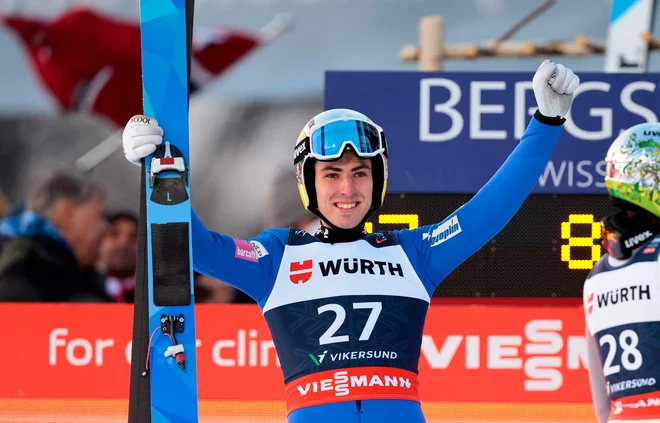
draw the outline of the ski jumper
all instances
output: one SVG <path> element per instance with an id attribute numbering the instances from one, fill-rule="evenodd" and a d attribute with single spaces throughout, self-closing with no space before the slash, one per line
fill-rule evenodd
<path id="1" fill-rule="evenodd" d="M 531 192 L 550 158 L 562 129 L 562 120 L 545 118 L 537 113 L 532 119 L 520 142 L 489 182 L 469 201 L 441 222 L 416 228 L 370 234 L 352 242 L 328 243 L 302 230 L 290 229 L 269 229 L 248 240 L 241 240 L 209 231 L 193 212 L 192 227 L 194 267 L 196 271 L 227 283 L 249 295 L 257 301 L 270 329 L 283 372 L 289 422 L 396 423 L 419 423 L 425 421 L 420 404 L 417 377 L 424 323 L 430 300 L 438 284 L 463 262 L 495 236 L 511 219 Z"/>
<path id="2" fill-rule="evenodd" d="M 597 262 L 585 281 L 584 296 L 588 364 L 593 400 L 599 420 L 613 422 L 660 423 L 660 329 L 660 235 L 645 241 L 628 260 L 616 260 L 606 254 Z"/>

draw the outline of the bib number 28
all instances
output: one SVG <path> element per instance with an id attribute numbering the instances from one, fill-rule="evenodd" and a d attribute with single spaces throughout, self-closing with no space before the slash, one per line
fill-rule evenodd
<path id="1" fill-rule="evenodd" d="M 341 328 L 346 318 L 346 310 L 342 305 L 333 303 L 324 305 L 318 308 L 318 315 L 327 312 L 331 312 L 335 313 L 335 319 L 328 329 L 323 334 L 319 339 L 319 345 L 348 342 L 349 340 L 349 335 L 335 335 L 337 331 Z M 382 302 L 360 302 L 351 304 L 353 309 L 371 309 L 370 313 L 365 325 L 359 337 L 359 341 L 364 341 L 369 340 L 375 326 L 377 320 L 382 309 Z"/>
<path id="2" fill-rule="evenodd" d="M 621 332 L 618 339 L 618 344 L 616 338 L 611 334 L 605 334 L 599 340 L 600 346 L 608 345 L 608 350 L 604 362 L 603 371 L 606 376 L 621 372 L 621 366 L 628 371 L 638 370 L 641 366 L 643 362 L 643 358 L 641 353 L 637 348 L 639 342 L 639 338 L 637 334 L 634 330 L 626 329 Z M 620 361 L 621 365 L 613 365 L 619 345 L 621 349 Z"/>

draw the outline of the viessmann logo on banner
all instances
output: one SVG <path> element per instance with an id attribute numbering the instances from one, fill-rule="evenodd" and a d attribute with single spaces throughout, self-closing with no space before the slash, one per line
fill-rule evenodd
<path id="1" fill-rule="evenodd" d="M 531 82 L 534 73 L 489 73 L 428 73 L 416 72 L 326 72 L 324 92 L 326 108 L 342 107 L 356 109 L 368 115 L 383 127 L 389 142 L 390 154 L 388 191 L 393 192 L 477 192 L 495 172 L 519 142 L 536 108 Z M 610 143 L 622 130 L 639 123 L 658 120 L 660 104 L 657 100 L 660 88 L 660 74 L 611 74 L 578 72 L 581 80 L 559 142 L 534 191 L 538 193 L 604 193 L 605 155 Z"/>
<path id="2" fill-rule="evenodd" d="M 492 308 L 431 306 L 425 326 L 419 367 L 420 394 L 423 401 L 445 401 L 589 403 L 590 395 L 586 365 L 586 346 L 584 336 L 583 310 L 579 308 Z M 128 397 L 131 353 L 132 307 L 123 305 L 21 305 L 3 304 L 5 335 L 14 345 L 4 359 L 12 364 L 3 371 L 0 398 L 89 398 L 124 399 Z M 197 335 L 198 378 L 200 399 L 227 400 L 284 400 L 284 384 L 280 366 L 269 331 L 258 307 L 246 305 L 198 305 Z M 340 356 L 331 348 L 326 348 L 324 361 Z M 154 345 L 170 342 L 168 338 L 155 336 Z M 67 380 L 66 390 L 58 381 Z M 105 382 L 89 384 L 89 380 Z"/>

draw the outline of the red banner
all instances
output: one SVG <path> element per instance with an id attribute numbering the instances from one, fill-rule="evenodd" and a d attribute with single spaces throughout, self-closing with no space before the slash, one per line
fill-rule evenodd
<path id="1" fill-rule="evenodd" d="M 581 308 L 568 308 L 431 306 L 426 323 L 419 366 L 420 395 L 423 401 L 589 403 L 590 395 L 586 370 L 583 313 Z M 128 305 L 30 305 L 0 304 L 6 351 L 0 387 L 0 397 L 45 398 L 85 398 L 124 399 L 128 398 L 132 320 L 132 307 Z M 199 394 L 201 400 L 284 400 L 283 378 L 268 329 L 259 309 L 251 305 L 199 305 L 197 309 L 198 364 Z"/>
<path id="2" fill-rule="evenodd" d="M 0 25 L 18 37 L 37 77 L 62 112 L 85 111 L 103 116 L 122 128 L 134 114 L 142 110 L 140 29 L 138 20 L 121 19 L 102 13 L 98 9 L 79 5 L 70 8 L 50 19 L 20 14 L 0 14 Z M 227 27 L 200 27 L 194 32 L 191 76 L 191 92 L 209 83 L 263 43 L 258 34 Z"/>

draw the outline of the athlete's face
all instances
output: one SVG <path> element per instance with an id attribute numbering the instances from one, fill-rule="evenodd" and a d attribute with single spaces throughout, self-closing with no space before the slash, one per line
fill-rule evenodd
<path id="1" fill-rule="evenodd" d="M 370 160 L 361 160 L 351 152 L 347 151 L 340 160 L 332 162 L 324 162 L 316 161 L 315 166 L 315 181 L 319 211 L 336 226 L 343 229 L 351 229 L 359 224 L 371 206 L 373 188 L 372 165 Z"/>

